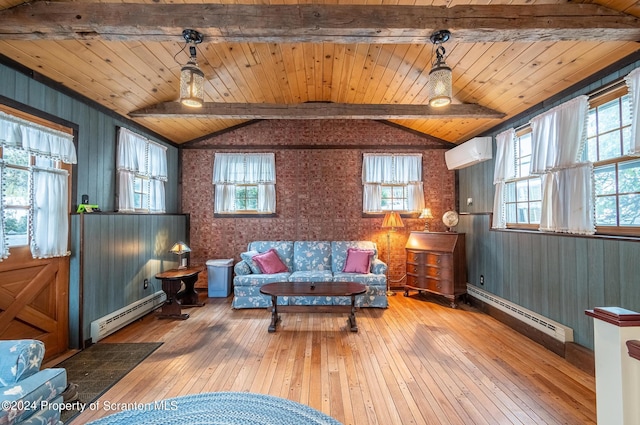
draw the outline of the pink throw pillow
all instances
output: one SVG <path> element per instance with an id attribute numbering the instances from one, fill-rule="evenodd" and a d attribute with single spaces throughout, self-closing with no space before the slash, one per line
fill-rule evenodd
<path id="1" fill-rule="evenodd" d="M 255 261 L 260 269 L 264 274 L 273 274 L 283 272 L 288 272 L 288 268 L 280 259 L 277 253 L 273 247 L 271 249 L 261 254 L 253 256 L 253 261 Z"/>
<path id="2" fill-rule="evenodd" d="M 347 256 L 343 270 L 343 272 L 348 273 L 359 273 L 364 274 L 369 273 L 370 269 L 371 259 L 374 253 L 374 250 L 366 250 L 354 248 L 349 248 L 347 251 Z"/>

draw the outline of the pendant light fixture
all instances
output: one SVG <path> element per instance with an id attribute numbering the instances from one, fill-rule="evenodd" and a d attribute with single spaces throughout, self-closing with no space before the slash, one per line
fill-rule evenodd
<path id="1" fill-rule="evenodd" d="M 450 104 L 452 96 L 452 70 L 445 62 L 444 57 L 446 52 L 442 44 L 450 39 L 451 33 L 447 30 L 440 30 L 435 32 L 431 35 L 430 39 L 434 46 L 436 55 L 436 61 L 432 64 L 432 68 L 429 74 L 428 91 L 430 107 L 442 107 Z"/>
<path id="2" fill-rule="evenodd" d="M 203 41 L 203 35 L 196 31 L 191 29 L 185 29 L 182 34 L 189 47 L 190 58 L 186 65 L 181 68 L 180 81 L 180 101 L 183 105 L 191 107 L 202 107 L 204 100 L 204 74 L 198 66 L 196 62 L 196 45 Z"/>

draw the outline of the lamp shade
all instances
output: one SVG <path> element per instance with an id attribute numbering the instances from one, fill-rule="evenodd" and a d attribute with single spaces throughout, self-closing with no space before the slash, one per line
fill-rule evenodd
<path id="1" fill-rule="evenodd" d="M 196 63 L 194 54 L 187 64 L 182 67 L 180 77 L 180 102 L 186 106 L 193 107 L 201 107 L 204 103 L 204 74 Z"/>
<path id="2" fill-rule="evenodd" d="M 430 219 L 434 218 L 433 216 L 430 208 L 424 208 L 421 213 L 419 217 L 419 218 L 424 219 Z"/>
<path id="3" fill-rule="evenodd" d="M 382 224 L 382 228 L 392 228 L 404 227 L 403 222 L 399 213 L 394 211 L 390 211 L 385 214 Z"/>
<path id="4" fill-rule="evenodd" d="M 451 103 L 452 91 L 452 69 L 439 57 L 436 63 L 429 73 L 428 92 L 430 106 L 437 107 L 445 106 Z"/>
<path id="5" fill-rule="evenodd" d="M 176 243 L 175 243 L 169 251 L 171 253 L 179 255 L 186 253 L 191 252 L 191 249 L 184 242 L 180 241 Z"/>

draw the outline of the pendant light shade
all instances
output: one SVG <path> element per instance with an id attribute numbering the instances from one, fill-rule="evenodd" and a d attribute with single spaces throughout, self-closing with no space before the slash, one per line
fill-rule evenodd
<path id="1" fill-rule="evenodd" d="M 452 70 L 445 62 L 444 58 L 446 50 L 440 45 L 448 40 L 450 36 L 450 32 L 446 30 L 436 31 L 430 38 L 435 47 L 436 59 L 429 74 L 428 93 L 430 106 L 435 107 L 440 107 L 445 106 L 451 103 L 452 95 Z"/>
<path id="2" fill-rule="evenodd" d="M 204 103 L 204 74 L 197 64 L 196 59 L 196 44 L 201 43 L 203 38 L 201 34 L 194 30 L 183 30 L 183 36 L 188 44 L 192 44 L 189 47 L 190 57 L 189 61 L 181 68 L 180 81 L 180 101 L 183 105 L 191 107 L 201 107 Z"/>

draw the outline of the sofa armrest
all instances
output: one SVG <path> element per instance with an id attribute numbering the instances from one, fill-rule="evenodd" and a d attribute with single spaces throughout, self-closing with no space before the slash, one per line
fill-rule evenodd
<path id="1" fill-rule="evenodd" d="M 234 265 L 234 271 L 236 275 L 248 275 L 252 273 L 251 269 L 249 265 L 245 260 L 240 261 Z"/>
<path id="2" fill-rule="evenodd" d="M 371 269 L 373 274 L 386 274 L 387 270 L 387 264 L 381 260 L 380 259 L 376 259 L 372 261 Z"/>
<path id="3" fill-rule="evenodd" d="M 5 341 L 0 341 L 0 386 L 9 386 L 36 373 L 40 370 L 41 363 L 44 356 L 45 350 L 44 344 L 38 340 L 7 340 Z"/>

